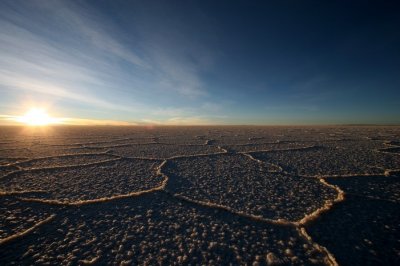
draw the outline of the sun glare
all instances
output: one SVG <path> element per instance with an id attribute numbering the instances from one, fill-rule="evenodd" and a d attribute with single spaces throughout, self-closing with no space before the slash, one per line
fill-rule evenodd
<path id="1" fill-rule="evenodd" d="M 16 118 L 16 121 L 23 123 L 27 125 L 36 126 L 43 126 L 57 123 L 58 121 L 57 119 L 50 116 L 47 113 L 44 109 L 36 108 L 32 108 L 26 113 L 22 116 Z"/>

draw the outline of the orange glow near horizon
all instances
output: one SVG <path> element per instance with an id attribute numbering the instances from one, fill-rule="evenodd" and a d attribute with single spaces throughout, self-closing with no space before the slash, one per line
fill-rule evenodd
<path id="1" fill-rule="evenodd" d="M 50 116 L 46 111 L 46 110 L 39 108 L 32 108 L 26 112 L 23 116 L 19 116 L 15 118 L 15 121 L 31 126 L 45 126 L 53 124 L 57 124 L 61 122 L 60 119 L 55 118 Z"/>
<path id="2" fill-rule="evenodd" d="M 23 115 L 18 116 L 14 115 L 0 115 L 0 123 L 2 119 L 11 122 L 11 124 L 19 123 L 31 127 L 42 127 L 42 128 L 53 125 L 73 125 L 90 126 L 97 125 L 120 126 L 128 126 L 137 125 L 136 123 L 130 122 L 121 121 L 113 120 L 89 119 L 82 118 L 60 117 L 55 117 L 50 115 L 45 108 L 32 107 Z"/>

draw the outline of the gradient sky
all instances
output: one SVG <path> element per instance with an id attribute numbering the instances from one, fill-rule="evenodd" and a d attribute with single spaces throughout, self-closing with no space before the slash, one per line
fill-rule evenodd
<path id="1" fill-rule="evenodd" d="M 0 2 L 0 118 L 21 114 L 31 106 L 45 106 L 52 115 L 90 120 L 124 121 L 133 123 L 168 124 L 295 124 L 368 123 L 400 123 L 400 9 L 396 1 L 153 1 L 4 1 Z"/>

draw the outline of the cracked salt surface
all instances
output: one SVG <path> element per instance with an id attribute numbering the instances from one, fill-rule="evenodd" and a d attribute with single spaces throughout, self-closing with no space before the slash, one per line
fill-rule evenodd
<path id="1" fill-rule="evenodd" d="M 400 265 L 400 246 L 399 241 L 400 233 L 400 207 L 398 203 L 367 198 L 354 195 L 348 195 L 345 201 L 337 206 L 317 220 L 307 226 L 307 230 L 314 240 L 329 249 L 331 253 L 335 254 L 335 258 L 340 265 Z"/>
<path id="2" fill-rule="evenodd" d="M 0 229 L 0 243 L 9 237 L 18 233 L 26 230 L 33 226 L 38 222 L 48 217 L 52 214 L 51 210 L 46 206 L 36 204 L 28 203 L 21 202 L 16 200 L 11 196 L 0 196 L 0 214 L 1 218 Z"/>
<path id="3" fill-rule="evenodd" d="M 57 219 L 47 224 L 32 234 L 17 242 L 10 243 L 8 247 L 14 249 L 13 253 L 5 252 L 4 246 L 0 246 L 0 252 L 5 255 L 0 258 L 1 263 L 46 263 L 55 264 L 65 262 L 76 264 L 92 261 L 101 264 L 131 265 L 142 264 L 189 264 L 187 263 L 217 265 L 229 261 L 235 264 L 252 263 L 280 262 L 286 264 L 324 264 L 324 255 L 305 239 L 299 236 L 295 228 L 289 228 L 253 222 L 226 212 L 203 208 L 184 203 L 159 192 L 152 195 L 146 195 L 140 198 L 124 199 L 117 202 L 64 210 L 62 214 L 57 214 Z"/>
<path id="4" fill-rule="evenodd" d="M 398 203 L 400 203 L 400 183 L 399 177 L 391 176 L 354 176 L 350 177 L 325 178 L 329 183 L 336 185 L 340 187 L 344 190 L 346 194 L 351 194 L 366 197 L 373 199 L 379 199 L 391 201 Z"/>
<path id="5" fill-rule="evenodd" d="M 13 165 L 7 165 L 5 166 L 0 166 L 0 178 L 14 172 L 19 170 L 19 168 Z"/>
<path id="6" fill-rule="evenodd" d="M 163 178 L 156 175 L 156 163 L 148 160 L 132 159 L 113 159 L 115 160 L 81 166 L 60 168 L 50 168 L 21 171 L 15 173 L 4 178 L 0 179 L 0 190 L 5 191 L 43 190 L 47 192 L 33 197 L 50 200 L 58 200 L 62 202 L 69 202 L 89 200 L 116 196 L 153 188 L 158 186 L 162 183 Z"/>
<path id="7" fill-rule="evenodd" d="M 299 220 L 307 214 L 312 212 L 324 205 L 325 201 L 334 199 L 337 195 L 337 191 L 325 186 L 316 179 L 268 173 L 266 168 L 245 156 L 239 154 L 229 155 L 218 155 L 198 158 L 194 157 L 173 160 L 165 166 L 165 173 L 171 178 L 167 190 L 177 194 L 185 196 L 191 199 L 223 205 L 240 212 L 272 219 L 283 219 L 293 221 Z"/>
<path id="8" fill-rule="evenodd" d="M 87 164 L 115 159 L 116 157 L 110 155 L 104 154 L 73 154 L 69 155 L 59 156 L 39 158 L 28 160 L 15 164 L 24 169 L 50 168 L 68 166 Z"/>
<path id="9" fill-rule="evenodd" d="M 196 145 L 191 145 L 185 146 L 179 145 L 157 144 L 151 144 L 145 145 L 134 145 L 110 147 L 110 154 L 114 154 L 119 156 L 132 157 L 163 159 L 176 156 L 183 156 L 199 154 L 207 154 L 212 153 L 221 152 L 216 146 Z"/>
<path id="10" fill-rule="evenodd" d="M 400 158 L 398 154 L 400 131 L 398 127 L 158 127 L 56 127 L 48 132 L 31 132 L 17 127 L 2 127 L 0 131 L 0 224 L 0 264 L 116 264 L 120 265 L 143 264 L 250 264 L 254 265 L 275 264 L 307 265 L 311 264 L 332 265 L 399 264 L 399 186 Z"/>
<path id="11" fill-rule="evenodd" d="M 286 150 L 265 152 L 257 152 L 253 153 L 254 157 L 261 160 L 279 165 L 286 171 L 291 174 L 297 174 L 307 176 L 325 175 L 323 176 L 336 175 L 377 174 L 382 174 L 385 169 L 394 169 L 399 167 L 400 163 L 400 157 L 393 154 L 382 153 L 375 149 L 376 143 L 371 143 L 370 144 L 353 142 L 324 143 L 309 149 Z"/>
<path id="12" fill-rule="evenodd" d="M 222 145 L 222 148 L 223 147 L 236 152 L 252 152 L 259 151 L 278 150 L 282 150 L 300 148 L 306 147 L 313 144 L 314 143 L 302 143 L 290 142 L 286 142 L 284 143 L 248 143 L 240 145 Z"/>

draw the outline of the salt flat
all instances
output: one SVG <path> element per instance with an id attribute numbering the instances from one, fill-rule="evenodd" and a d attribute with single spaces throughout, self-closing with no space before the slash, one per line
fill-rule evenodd
<path id="1" fill-rule="evenodd" d="M 231 264 L 362 265 L 369 261 L 379 265 L 400 264 L 400 225 L 400 184 L 398 174 L 400 170 L 400 127 L 339 126 L 331 127 L 216 127 L 59 127 L 43 130 L 18 127 L 0 127 L 0 136 L 0 261 L 1 265 L 24 264 L 116 264 L 120 265 L 155 264 L 167 265 L 176 264 Z"/>

